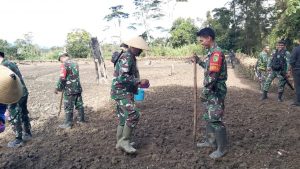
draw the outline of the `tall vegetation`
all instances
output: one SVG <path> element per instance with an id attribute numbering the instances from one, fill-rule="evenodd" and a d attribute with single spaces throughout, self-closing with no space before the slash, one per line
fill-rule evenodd
<path id="1" fill-rule="evenodd" d="M 86 31 L 82 29 L 76 29 L 67 34 L 67 41 L 66 48 L 68 53 L 72 56 L 78 58 L 85 58 L 90 55 L 91 51 L 89 44 L 90 44 L 90 34 Z"/>

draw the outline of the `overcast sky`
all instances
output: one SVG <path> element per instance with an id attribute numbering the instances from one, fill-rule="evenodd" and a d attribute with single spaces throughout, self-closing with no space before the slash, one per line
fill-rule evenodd
<path id="1" fill-rule="evenodd" d="M 0 38 L 8 41 L 12 43 L 19 38 L 23 38 L 25 33 L 32 32 L 33 38 L 33 43 L 43 47 L 60 46 L 64 46 L 67 34 L 76 28 L 84 29 L 89 32 L 93 36 L 97 36 L 99 40 L 108 42 L 112 40 L 112 35 L 119 35 L 119 30 L 116 30 L 113 26 L 113 22 L 109 23 L 102 19 L 110 12 L 109 7 L 120 4 L 124 5 L 124 11 L 129 13 L 134 10 L 134 7 L 131 0 L 0 0 L 1 12 L 0 19 L 1 23 L 0 34 Z M 174 20 L 179 17 L 189 18 L 188 17 L 195 19 L 200 18 L 205 21 L 206 12 L 215 8 L 222 7 L 230 0 L 190 0 L 186 3 L 174 3 L 164 7 L 163 9 L 166 14 L 170 14 L 173 13 L 173 17 L 167 17 L 152 25 L 159 25 L 170 28 Z M 131 20 L 127 20 L 123 22 L 122 39 L 125 40 L 135 35 L 141 34 L 145 30 L 141 29 L 134 31 L 130 31 L 126 29 Z M 107 26 L 111 26 L 110 29 L 105 32 L 102 30 Z M 156 34 L 156 36 L 160 36 L 160 34 Z"/>

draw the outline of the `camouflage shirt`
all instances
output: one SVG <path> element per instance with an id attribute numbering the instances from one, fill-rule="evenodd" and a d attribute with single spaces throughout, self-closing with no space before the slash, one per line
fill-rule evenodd
<path id="1" fill-rule="evenodd" d="M 262 51 L 259 55 L 259 57 L 257 61 L 257 69 L 262 71 L 266 71 L 267 70 L 268 58 L 269 60 L 268 54 L 264 51 Z"/>
<path id="2" fill-rule="evenodd" d="M 272 57 L 273 57 L 277 54 L 276 58 L 277 57 L 278 58 L 281 56 L 279 55 L 284 55 L 285 60 L 286 58 L 286 63 L 285 63 L 283 72 L 287 73 L 285 72 L 287 72 L 289 68 L 289 64 L 288 64 L 290 60 L 291 55 L 290 52 L 287 51 L 287 50 L 283 50 L 281 51 L 277 51 L 273 52 L 272 56 L 269 58 L 267 66 L 269 68 L 271 68 L 272 64 Z"/>
<path id="3" fill-rule="evenodd" d="M 128 51 L 121 55 L 117 61 L 115 66 L 114 71 L 111 88 L 111 98 L 115 100 L 129 98 L 127 97 L 132 97 L 132 95 L 136 93 L 138 84 L 139 82 L 139 72 L 138 70 L 135 56 Z"/>
<path id="4" fill-rule="evenodd" d="M 19 78 L 22 84 L 23 88 L 23 96 L 29 95 L 28 94 L 28 90 L 23 79 L 23 78 L 22 74 L 21 74 L 19 69 L 17 65 L 13 62 L 9 61 L 8 59 L 4 58 L 1 63 L 1 65 L 5 66 L 7 67 L 15 73 Z"/>
<path id="5" fill-rule="evenodd" d="M 207 50 L 207 55 L 204 60 L 199 63 L 200 66 L 204 68 L 204 77 L 203 86 L 204 84 L 203 94 L 207 96 L 211 93 L 214 93 L 219 97 L 224 99 L 226 95 L 227 91 L 226 83 L 227 79 L 227 64 L 225 58 L 225 56 L 221 48 L 220 48 L 215 44 L 214 46 Z M 215 62 L 220 67 L 215 69 L 213 67 Z"/>
<path id="6" fill-rule="evenodd" d="M 60 71 L 60 75 L 59 79 L 57 83 L 57 87 L 56 88 L 60 91 L 62 91 L 63 90 L 67 95 L 78 94 L 82 92 L 82 88 L 80 83 L 79 72 L 79 67 L 77 63 L 69 59 L 63 63 L 61 64 Z"/>

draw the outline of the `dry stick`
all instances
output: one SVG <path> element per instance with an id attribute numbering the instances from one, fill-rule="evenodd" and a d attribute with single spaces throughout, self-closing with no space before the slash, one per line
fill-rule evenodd
<path id="1" fill-rule="evenodd" d="M 193 132 L 193 140 L 195 143 L 196 139 L 196 135 L 197 119 L 197 65 L 195 61 L 194 63 L 194 116 L 193 123 L 194 121 Z"/>
<path id="2" fill-rule="evenodd" d="M 59 107 L 58 118 L 60 115 L 62 105 L 63 95 L 64 92 L 62 90 L 61 95 Z"/>

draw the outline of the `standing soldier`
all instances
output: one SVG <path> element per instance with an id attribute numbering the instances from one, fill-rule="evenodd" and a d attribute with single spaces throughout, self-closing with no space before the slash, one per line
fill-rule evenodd
<path id="1" fill-rule="evenodd" d="M 278 89 L 278 101 L 281 102 L 283 101 L 282 98 L 284 90 L 284 87 L 286 83 L 286 79 L 288 67 L 287 58 L 290 58 L 290 54 L 285 48 L 285 43 L 283 40 L 279 40 L 277 44 L 277 48 L 275 52 L 275 53 L 272 54 L 272 58 L 269 61 L 267 67 L 267 69 L 269 73 L 263 88 L 263 94 L 261 98 L 261 100 L 264 100 L 268 98 L 267 95 L 269 89 L 273 80 L 274 80 L 277 76 L 279 80 Z"/>
<path id="2" fill-rule="evenodd" d="M 23 93 L 23 88 L 21 83 L 20 80 L 16 74 L 6 67 L 2 65 L 0 67 L 0 75 L 1 73 L 0 80 L 0 133 L 2 133 L 5 129 L 5 113 L 7 108 L 7 104 L 12 104 L 18 102 L 21 97 L 22 97 Z"/>
<path id="3" fill-rule="evenodd" d="M 72 127 L 73 123 L 73 112 L 74 106 L 77 111 L 78 111 L 79 117 L 79 121 L 77 122 L 81 123 L 85 122 L 83 102 L 81 92 L 82 94 L 82 88 L 80 83 L 79 72 L 79 68 L 78 64 L 70 59 L 68 54 L 66 53 L 60 53 L 58 59 L 62 64 L 61 63 L 60 72 L 60 76 L 55 90 L 55 94 L 57 94 L 59 90 L 63 92 L 64 104 L 65 116 L 65 120 L 63 124 L 58 126 L 61 128 L 65 129 L 69 129 Z"/>
<path id="4" fill-rule="evenodd" d="M 130 154 L 136 152 L 136 149 L 130 144 L 130 140 L 133 130 L 136 126 L 139 120 L 140 115 L 135 105 L 134 100 L 134 94 L 136 94 L 138 87 L 144 88 L 149 87 L 149 80 L 145 79 L 139 80 L 139 72 L 137 68 L 136 58 L 141 54 L 142 50 L 148 50 L 149 48 L 146 42 L 140 37 L 135 37 L 124 43 L 128 46 L 128 50 L 121 55 L 117 58 L 115 66 L 114 71 L 111 89 L 111 97 L 116 103 L 116 114 L 119 120 L 119 124 L 117 128 L 117 141 L 116 148 L 121 149 Z"/>
<path id="5" fill-rule="evenodd" d="M 295 88 L 296 90 L 296 99 L 294 103 L 291 104 L 295 106 L 300 106 L 300 36 L 299 34 L 298 41 L 298 46 L 293 49 L 292 56 L 291 56 L 289 64 L 293 74 Z"/>
<path id="6" fill-rule="evenodd" d="M 263 87 L 267 76 L 267 66 L 270 53 L 270 49 L 268 45 L 266 45 L 261 53 L 259 54 L 258 59 L 256 63 L 255 70 L 257 75 L 259 79 L 260 84 L 259 87 L 260 85 L 260 90 L 263 91 Z"/>
<path id="7" fill-rule="evenodd" d="M 207 122 L 206 127 L 206 136 L 205 141 L 201 143 L 197 143 L 197 147 L 211 147 L 218 149 L 209 155 L 209 156 L 214 159 L 222 157 L 226 153 L 227 149 L 227 134 L 225 125 L 222 121 L 225 107 L 224 102 L 226 96 L 227 90 L 226 84 L 227 78 L 227 66 L 224 53 L 223 53 L 221 48 L 219 48 L 215 42 L 215 34 L 213 29 L 209 28 L 204 28 L 197 32 L 197 37 L 201 45 L 205 47 L 208 51 L 207 56 L 203 61 L 196 56 L 195 60 L 200 66 L 204 68 L 204 87 L 202 93 L 201 100 L 205 107 L 205 112 L 202 118 Z"/>
<path id="8" fill-rule="evenodd" d="M 1 65 L 8 67 L 11 70 L 18 76 L 21 82 L 23 90 L 23 95 L 17 103 L 15 103 L 8 105 L 8 109 L 10 114 L 10 121 L 13 127 L 13 131 L 15 132 L 16 136 L 15 140 L 13 140 L 8 143 L 8 147 L 14 148 L 15 147 L 19 147 L 23 145 L 23 141 L 29 141 L 32 137 L 30 120 L 28 115 L 29 113 L 27 108 L 27 104 L 28 96 L 29 94 L 23 78 L 17 65 L 14 63 L 5 58 L 5 54 L 2 52 L 0 52 L 0 59 Z M 22 126 L 23 123 L 23 128 Z"/>

